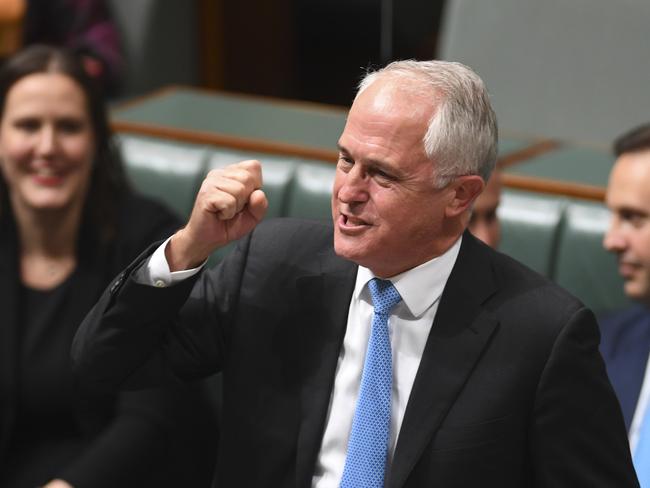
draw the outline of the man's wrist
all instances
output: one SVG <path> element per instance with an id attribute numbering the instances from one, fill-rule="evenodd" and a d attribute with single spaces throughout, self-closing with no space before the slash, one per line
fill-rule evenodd
<path id="1" fill-rule="evenodd" d="M 181 229 L 174 234 L 169 241 L 165 249 L 165 257 L 169 266 L 170 272 L 182 271 L 199 267 L 207 260 L 211 253 L 211 249 L 202 249 L 194 243 L 192 239 L 187 236 L 185 229 Z"/>

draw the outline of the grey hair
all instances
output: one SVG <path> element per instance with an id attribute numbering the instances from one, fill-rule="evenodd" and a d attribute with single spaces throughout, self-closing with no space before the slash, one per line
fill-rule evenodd
<path id="1" fill-rule="evenodd" d="M 435 163 L 435 185 L 439 188 L 446 187 L 456 176 L 478 174 L 486 183 L 495 166 L 497 155 L 498 131 L 496 117 L 489 100 L 489 96 L 481 78 L 467 66 L 457 62 L 404 60 L 392 62 L 380 70 L 367 73 L 359 84 L 357 96 L 378 79 L 395 79 L 400 82 L 399 87 L 428 98 L 436 108 L 423 138 L 423 145 L 426 156 Z"/>

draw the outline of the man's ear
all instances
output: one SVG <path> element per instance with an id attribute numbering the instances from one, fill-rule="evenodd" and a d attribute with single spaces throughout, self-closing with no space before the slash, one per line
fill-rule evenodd
<path id="1" fill-rule="evenodd" d="M 477 175 L 468 175 L 457 177 L 450 185 L 450 189 L 453 193 L 452 199 L 448 204 L 445 211 L 447 217 L 455 217 L 468 210 L 478 195 L 482 192 L 485 187 L 485 183 L 481 176 Z"/>

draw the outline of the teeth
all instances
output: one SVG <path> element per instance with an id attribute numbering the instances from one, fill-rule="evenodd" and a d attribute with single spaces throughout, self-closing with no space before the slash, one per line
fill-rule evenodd
<path id="1" fill-rule="evenodd" d="M 351 217 L 347 217 L 347 222 L 348 224 L 357 225 L 363 225 L 364 223 L 362 220 Z"/>
<path id="2" fill-rule="evenodd" d="M 34 172 L 37 176 L 51 177 L 54 176 L 58 176 L 57 172 L 51 169 L 39 169 Z"/>

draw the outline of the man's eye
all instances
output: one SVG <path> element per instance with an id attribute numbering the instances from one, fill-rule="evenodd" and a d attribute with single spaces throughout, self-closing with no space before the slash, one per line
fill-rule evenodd
<path id="1" fill-rule="evenodd" d="M 376 169 L 372 171 L 372 176 L 374 177 L 381 182 L 390 182 L 395 180 L 395 178 L 391 175 L 381 170 L 377 169 Z"/>
<path id="2" fill-rule="evenodd" d="M 643 225 L 648 221 L 647 216 L 634 212 L 624 211 L 620 215 L 621 221 L 628 223 L 634 227 L 639 227 Z"/>
<path id="3" fill-rule="evenodd" d="M 633 215 L 628 219 L 631 224 L 635 227 L 640 227 L 644 225 L 647 220 L 646 217 L 639 215 Z"/>
<path id="4" fill-rule="evenodd" d="M 342 169 L 349 168 L 353 165 L 351 158 L 343 156 L 339 156 L 338 162 L 338 166 L 342 168 Z"/>

